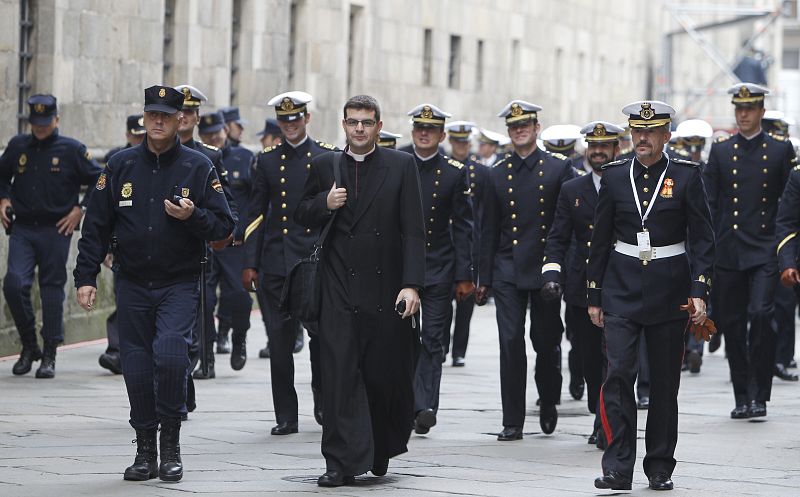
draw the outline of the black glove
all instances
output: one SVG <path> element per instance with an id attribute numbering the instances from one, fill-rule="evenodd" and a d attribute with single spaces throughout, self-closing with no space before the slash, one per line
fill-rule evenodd
<path id="1" fill-rule="evenodd" d="M 541 288 L 541 297 L 545 300 L 555 300 L 560 298 L 562 294 L 562 290 L 560 284 L 557 282 L 548 282 Z"/>

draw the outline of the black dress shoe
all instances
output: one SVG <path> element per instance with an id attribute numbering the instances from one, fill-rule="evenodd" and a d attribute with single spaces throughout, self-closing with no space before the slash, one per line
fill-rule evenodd
<path id="1" fill-rule="evenodd" d="M 596 445 L 597 443 L 597 436 L 596 432 L 593 432 L 588 438 L 587 443 L 592 445 Z"/>
<path id="2" fill-rule="evenodd" d="M 262 349 L 259 350 L 259 358 L 269 358 L 270 356 L 269 348 L 268 345 Z"/>
<path id="3" fill-rule="evenodd" d="M 539 412 L 539 420 L 541 429 L 545 434 L 549 434 L 553 433 L 556 427 L 558 419 L 558 412 L 555 405 L 541 404 Z"/>
<path id="4" fill-rule="evenodd" d="M 631 478 L 627 477 L 616 471 L 611 470 L 602 476 L 595 479 L 594 484 L 595 488 L 601 489 L 622 490 L 631 490 L 631 485 L 632 481 Z"/>
<path id="5" fill-rule="evenodd" d="M 508 426 L 504 426 L 504 428 L 500 434 L 498 434 L 497 439 L 499 441 L 510 441 L 521 440 L 523 437 L 523 432 L 522 427 Z"/>
<path id="6" fill-rule="evenodd" d="M 733 419 L 745 419 L 749 418 L 749 410 L 747 405 L 741 404 L 743 405 L 738 405 L 731 411 L 730 416 Z"/>
<path id="7" fill-rule="evenodd" d="M 458 357 L 454 356 L 452 362 L 452 367 L 464 367 L 465 365 L 465 358 L 463 357 Z"/>
<path id="8" fill-rule="evenodd" d="M 230 361 L 231 368 L 237 371 L 243 368 L 247 360 L 246 339 L 247 330 L 234 330 L 232 336 L 232 347 Z"/>
<path id="9" fill-rule="evenodd" d="M 414 422 L 414 430 L 416 434 L 426 434 L 429 432 L 431 427 L 435 426 L 437 421 L 435 412 L 431 409 L 423 409 L 416 414 Z"/>
<path id="10" fill-rule="evenodd" d="M 293 349 L 293 353 L 296 354 L 302 351 L 304 347 L 304 335 L 303 328 L 301 327 L 295 338 L 295 341 Z"/>
<path id="11" fill-rule="evenodd" d="M 122 374 L 121 363 L 119 353 L 113 352 L 106 352 L 100 356 L 98 361 L 100 366 L 110 371 L 115 374 Z"/>
<path id="12" fill-rule="evenodd" d="M 665 473 L 656 473 L 649 477 L 649 485 L 650 489 L 655 490 L 671 490 L 675 487 L 673 483 L 669 476 Z"/>
<path id="13" fill-rule="evenodd" d="M 649 401 L 649 397 L 647 396 L 642 396 L 637 402 L 637 409 L 641 410 L 645 410 L 649 409 L 650 402 Z"/>
<path id="14" fill-rule="evenodd" d="M 700 371 L 702 363 L 702 356 L 696 351 L 693 350 L 689 352 L 687 359 L 688 364 L 690 373 L 698 374 Z"/>
<path id="15" fill-rule="evenodd" d="M 295 420 L 294 422 L 286 422 L 280 423 L 275 426 L 271 429 L 271 435 L 286 435 L 296 433 L 298 433 L 298 424 Z"/>
<path id="16" fill-rule="evenodd" d="M 715 333 L 711 338 L 709 342 L 709 353 L 713 353 L 720 348 L 721 344 L 721 334 L 719 333 Z"/>
<path id="17" fill-rule="evenodd" d="M 374 476 L 383 476 L 388 472 L 389 459 L 387 458 L 385 459 L 375 460 L 372 467 L 371 471 Z"/>
<path id="18" fill-rule="evenodd" d="M 798 375 L 790 372 L 788 370 L 783 364 L 776 363 L 774 369 L 774 376 L 775 376 L 784 381 L 798 381 Z"/>
<path id="19" fill-rule="evenodd" d="M 764 417 L 767 415 L 766 402 L 760 402 L 753 400 L 750 405 L 748 411 L 748 417 L 751 418 L 760 417 Z"/>
<path id="20" fill-rule="evenodd" d="M 353 484 L 356 479 L 352 476 L 345 476 L 337 471 L 328 471 L 319 477 L 317 483 L 321 487 L 336 487 Z"/>
<path id="21" fill-rule="evenodd" d="M 570 380 L 569 390 L 570 394 L 574 400 L 581 400 L 584 394 L 585 389 L 585 385 L 584 381 L 582 377 L 576 377 L 573 379 L 572 377 Z"/>

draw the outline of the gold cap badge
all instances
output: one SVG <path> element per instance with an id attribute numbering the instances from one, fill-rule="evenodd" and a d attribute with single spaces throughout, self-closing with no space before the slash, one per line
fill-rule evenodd
<path id="1" fill-rule="evenodd" d="M 641 110 L 639 114 L 643 119 L 648 120 L 653 118 L 655 114 L 652 108 L 650 103 L 645 102 L 641 104 Z"/>
<path id="2" fill-rule="evenodd" d="M 429 119 L 433 118 L 433 113 L 432 109 L 428 106 L 424 106 L 420 116 L 424 119 Z"/>
<path id="3" fill-rule="evenodd" d="M 606 134 L 606 130 L 603 124 L 598 124 L 594 127 L 593 134 L 596 136 L 600 137 L 601 136 L 605 136 Z"/>
<path id="4" fill-rule="evenodd" d="M 158 97 L 164 98 L 166 96 L 166 92 L 164 88 L 161 88 L 158 94 L 160 96 Z"/>
<path id="5" fill-rule="evenodd" d="M 515 117 L 519 116 L 523 114 L 523 110 L 519 104 L 515 103 L 511 105 L 511 116 Z"/>
<path id="6" fill-rule="evenodd" d="M 45 111 L 45 107 L 44 104 L 39 103 L 34 105 L 34 110 L 35 112 L 40 114 L 44 112 Z"/>
<path id="7" fill-rule="evenodd" d="M 286 111 L 290 111 L 294 109 L 294 104 L 292 100 L 288 97 L 284 97 L 282 101 L 280 106 L 281 110 Z"/>
<path id="8" fill-rule="evenodd" d="M 751 94 L 749 90 L 746 86 L 743 86 L 739 88 L 738 96 L 742 98 L 747 98 L 751 96 Z"/>

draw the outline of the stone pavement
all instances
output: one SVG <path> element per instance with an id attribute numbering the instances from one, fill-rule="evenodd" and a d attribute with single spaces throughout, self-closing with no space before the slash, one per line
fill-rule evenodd
<path id="1" fill-rule="evenodd" d="M 218 356 L 217 379 L 198 383 L 198 409 L 182 429 L 182 448 L 185 471 L 184 481 L 172 485 L 155 480 L 144 483 L 122 481 L 122 471 L 134 458 L 133 432 L 127 423 L 128 405 L 122 377 L 109 374 L 96 364 L 105 344 L 95 342 L 59 352 L 55 380 L 36 380 L 32 375 L 13 377 L 10 371 L 14 358 L 0 359 L 0 497 L 46 496 L 177 496 L 193 494 L 247 496 L 263 495 L 414 496 L 462 495 L 497 496 L 575 496 L 612 494 L 593 488 L 593 479 L 600 474 L 600 452 L 585 442 L 592 424 L 584 402 L 571 400 L 565 379 L 557 431 L 548 437 L 540 432 L 535 408 L 536 392 L 531 374 L 528 384 L 529 415 L 523 441 L 498 443 L 493 434 L 501 429 L 498 348 L 493 306 L 476 309 L 466 368 L 444 368 L 439 424 L 426 436 L 412 436 L 408 453 L 392 460 L 387 477 L 360 476 L 355 486 L 321 490 L 314 483 L 325 467 L 319 448 L 321 429 L 313 420 L 307 348 L 296 356 L 301 415 L 299 434 L 276 438 L 268 434 L 274 420 L 268 383 L 268 361 L 256 357 L 265 340 L 259 314 L 253 314 L 248 363 L 242 372 L 231 371 L 226 356 Z M 766 422 L 735 421 L 728 418 L 733 400 L 723 353 L 706 355 L 701 375 L 684 375 L 680 398 L 680 430 L 673 496 L 800 496 L 800 384 L 776 381 Z M 641 470 L 646 412 L 639 411 L 640 440 L 633 495 L 653 495 Z"/>

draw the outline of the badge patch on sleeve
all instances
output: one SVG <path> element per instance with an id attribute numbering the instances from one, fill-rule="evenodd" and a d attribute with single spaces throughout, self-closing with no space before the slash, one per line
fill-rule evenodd
<path id="1" fill-rule="evenodd" d="M 97 190 L 104 190 L 106 186 L 106 175 L 105 173 L 101 173 L 97 180 L 96 187 Z"/>
<path id="2" fill-rule="evenodd" d="M 223 191 L 222 185 L 218 179 L 214 179 L 211 184 L 212 188 L 219 193 L 222 193 Z"/>

